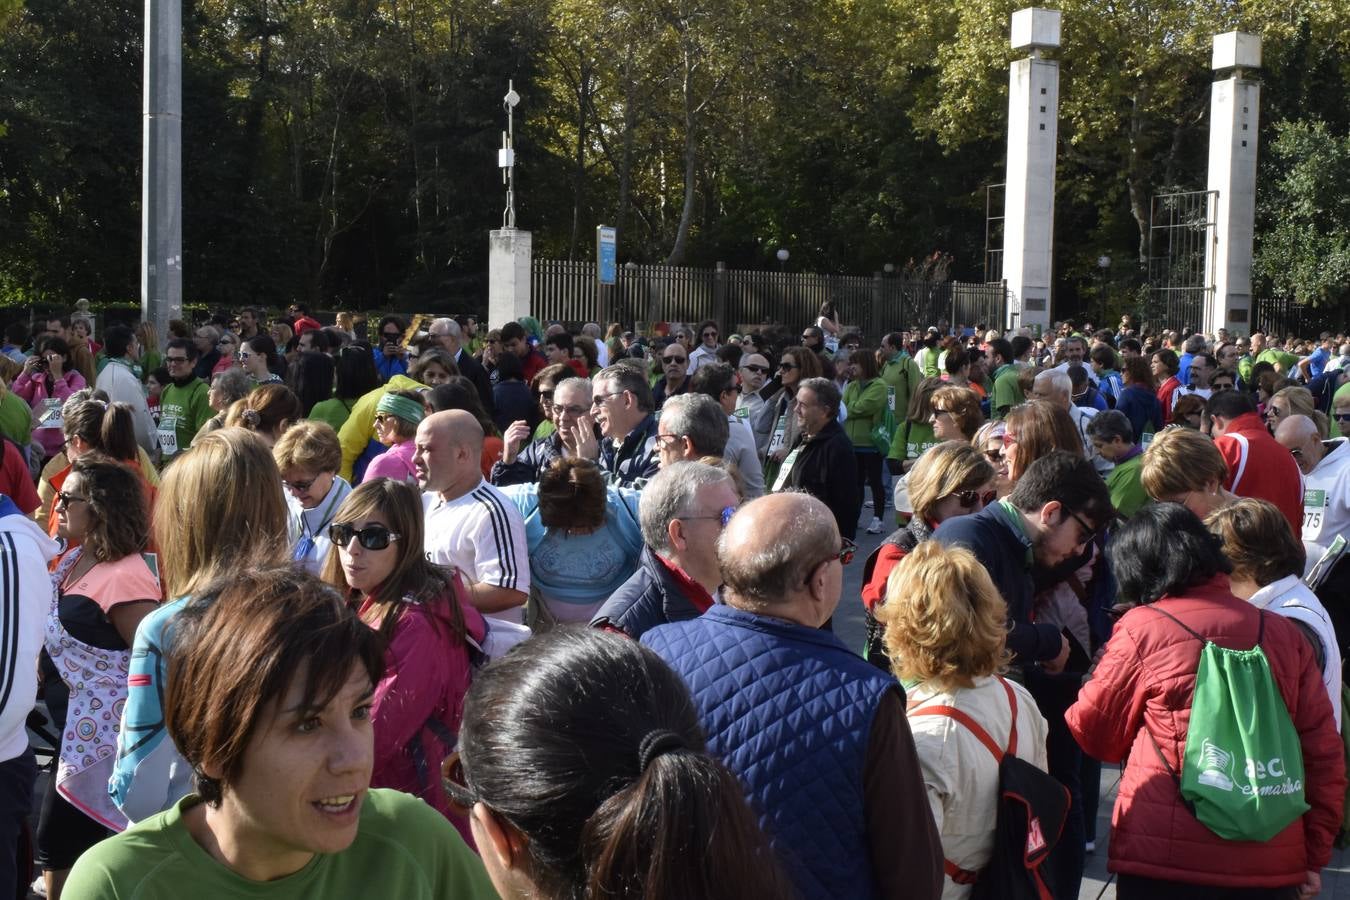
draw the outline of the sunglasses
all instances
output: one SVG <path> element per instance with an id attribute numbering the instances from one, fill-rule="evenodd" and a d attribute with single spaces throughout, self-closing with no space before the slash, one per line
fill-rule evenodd
<path id="1" fill-rule="evenodd" d="M 442 784 L 450 809 L 459 816 L 467 819 L 479 799 L 478 795 L 467 786 L 459 751 L 455 750 L 444 759 L 441 766 L 441 774 Z"/>
<path id="2" fill-rule="evenodd" d="M 679 517 L 687 520 L 718 520 L 722 528 L 726 527 L 737 510 L 736 506 L 728 506 L 723 508 L 715 515 L 693 516 L 689 516 Z"/>
<path id="3" fill-rule="evenodd" d="M 1018 443 L 1018 440 L 1015 435 L 1006 431 L 1002 437 L 1003 446 L 1006 448 Z"/>
<path id="4" fill-rule="evenodd" d="M 766 366 L 750 365 L 742 366 L 745 370 L 760 374 L 767 374 L 770 369 Z"/>
<path id="5" fill-rule="evenodd" d="M 1350 411 L 1345 411 L 1343 412 L 1337 412 L 1333 413 L 1332 418 L 1339 422 L 1350 421 Z"/>
<path id="6" fill-rule="evenodd" d="M 236 343 L 230 339 L 221 339 L 216 342 L 216 346 L 221 347 L 225 347 L 232 346 Z"/>
<path id="7" fill-rule="evenodd" d="M 398 539 L 399 535 L 392 532 L 384 525 L 374 524 L 358 530 L 349 523 L 334 523 L 328 529 L 329 540 L 337 547 L 347 547 L 354 536 L 358 541 L 360 546 L 368 550 L 381 550 L 387 548 L 391 542 Z"/>
<path id="8" fill-rule="evenodd" d="M 969 509 L 974 507 L 978 500 L 982 506 L 987 506 L 993 503 L 997 497 L 996 491 L 979 492 L 974 490 L 963 490 L 949 495 L 957 498 L 962 508 Z"/>
<path id="9" fill-rule="evenodd" d="M 841 538 L 841 546 L 836 555 L 842 565 L 847 565 L 852 562 L 857 550 L 857 546 L 853 541 L 846 538 Z"/>
<path id="10" fill-rule="evenodd" d="M 1000 449 L 990 449 L 984 451 L 984 455 L 991 461 L 998 462 L 1002 460 L 1004 455 L 1003 451 Z"/>
<path id="11" fill-rule="evenodd" d="M 165 356 L 164 361 L 168 364 L 177 364 L 190 362 L 187 356 Z"/>
<path id="12" fill-rule="evenodd" d="M 64 508 L 69 506 L 74 503 L 79 502 L 88 503 L 90 498 L 77 496 L 60 490 L 56 495 L 58 505 Z"/>
<path id="13" fill-rule="evenodd" d="M 234 354 L 234 358 L 238 361 L 243 361 L 249 359 L 253 354 L 246 351 L 239 351 Z"/>
<path id="14" fill-rule="evenodd" d="M 798 368 L 798 366 L 792 363 L 784 362 L 780 363 L 778 367 L 779 371 L 790 371 Z"/>
<path id="15" fill-rule="evenodd" d="M 306 481 L 289 482 L 283 481 L 282 483 L 284 488 L 300 493 L 307 492 L 313 485 L 317 479 L 311 479 Z"/>
<path id="16" fill-rule="evenodd" d="M 702 337 L 705 339 L 710 337 L 714 338 L 718 337 L 718 332 L 714 331 L 707 331 L 702 334 Z"/>
<path id="17" fill-rule="evenodd" d="M 398 341 L 401 337 L 401 333 L 396 331 L 386 331 L 381 334 L 387 341 Z"/>
<path id="18" fill-rule="evenodd" d="M 663 356 L 662 358 L 664 363 L 668 364 L 677 363 L 685 363 L 688 357 L 682 356 Z"/>

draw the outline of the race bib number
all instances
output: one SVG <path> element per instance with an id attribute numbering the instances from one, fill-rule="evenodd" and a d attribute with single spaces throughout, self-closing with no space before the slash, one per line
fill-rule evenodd
<path id="1" fill-rule="evenodd" d="M 733 414 L 736 418 L 743 420 L 747 420 L 750 414 L 749 407 L 744 405 L 736 407 Z"/>
<path id="2" fill-rule="evenodd" d="M 782 464 L 777 477 L 771 489 L 775 493 L 781 491 L 787 484 L 793 468 L 802 449 L 803 448 L 799 446 L 787 455 Z"/>
<path id="3" fill-rule="evenodd" d="M 785 439 L 786 419 L 786 415 L 779 416 L 774 432 L 767 449 L 767 453 L 771 454 L 784 446 Z"/>
<path id="4" fill-rule="evenodd" d="M 167 457 L 177 454 L 179 450 L 176 427 L 176 417 L 164 416 L 159 422 L 157 431 L 159 444 L 162 454 Z"/>
<path id="5" fill-rule="evenodd" d="M 44 399 L 43 410 L 39 418 L 39 428 L 63 429 L 62 408 L 62 401 L 55 398 Z"/>
<path id="6" fill-rule="evenodd" d="M 896 400 L 896 391 L 894 387 L 887 386 L 887 404 L 889 409 L 891 409 L 893 414 L 898 413 L 895 406 Z"/>
<path id="7" fill-rule="evenodd" d="M 1319 536 L 1325 518 L 1326 498 L 1326 491 L 1318 489 L 1307 489 L 1304 496 L 1303 532 L 1304 539 L 1314 539 Z"/>

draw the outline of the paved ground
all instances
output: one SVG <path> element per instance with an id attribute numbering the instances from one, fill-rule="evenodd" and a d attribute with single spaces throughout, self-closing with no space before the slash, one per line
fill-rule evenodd
<path id="1" fill-rule="evenodd" d="M 834 630 L 849 647 L 860 650 L 863 645 L 864 623 L 860 598 L 862 568 L 868 554 L 879 546 L 886 533 L 893 529 L 894 515 L 889 512 L 884 518 L 887 524 L 885 534 L 869 535 L 864 531 L 872 516 L 872 509 L 864 507 L 856 539 L 858 550 L 853 564 L 846 568 L 840 605 L 833 621 Z M 1111 813 L 1115 801 L 1120 772 L 1117 766 L 1103 766 L 1099 807 L 1097 811 L 1097 836 L 1095 852 L 1087 857 L 1085 874 L 1078 900 L 1115 900 L 1114 878 L 1106 870 Z M 1350 850 L 1335 852 L 1330 865 L 1323 873 L 1323 890 L 1321 896 L 1333 900 L 1350 900 Z"/>

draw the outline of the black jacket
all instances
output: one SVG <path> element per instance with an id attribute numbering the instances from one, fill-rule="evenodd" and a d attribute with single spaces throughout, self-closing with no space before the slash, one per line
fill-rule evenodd
<path id="1" fill-rule="evenodd" d="M 638 568 L 628 580 L 618 588 L 596 613 L 590 622 L 591 626 L 619 631 L 633 639 L 639 639 L 646 631 L 659 625 L 696 618 L 701 613 L 687 598 L 667 567 L 658 559 L 650 547 L 643 546 Z"/>
<path id="2" fill-rule="evenodd" d="M 800 438 L 795 446 L 802 448 L 793 466 L 788 483 L 793 488 L 811 494 L 827 505 L 835 517 L 841 536 L 852 540 L 855 536 L 863 499 L 853 445 L 836 419 L 832 419 L 819 434 L 809 439 Z"/>
<path id="3" fill-rule="evenodd" d="M 461 375 L 472 380 L 486 412 L 492 417 L 495 409 L 493 393 L 491 380 L 486 370 L 478 360 L 462 348 L 454 361 Z"/>

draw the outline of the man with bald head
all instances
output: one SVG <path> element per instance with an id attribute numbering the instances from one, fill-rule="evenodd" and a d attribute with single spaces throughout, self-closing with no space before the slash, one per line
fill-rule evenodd
<path id="1" fill-rule="evenodd" d="M 839 605 L 843 566 L 852 555 L 852 544 L 842 540 L 829 507 L 805 493 L 784 493 L 753 500 L 733 515 L 717 544 L 724 600 L 697 618 L 654 627 L 640 639 L 671 665 L 689 686 L 709 748 L 738 778 L 777 854 L 802 898 L 938 898 L 943 890 L 942 846 L 930 813 L 899 682 L 855 655 L 831 633 L 819 630 Z"/>
<path id="2" fill-rule="evenodd" d="M 520 624 L 531 583 L 523 519 L 516 505 L 485 481 L 480 468 L 484 433 L 475 416 L 462 410 L 449 410 L 426 417 L 417 428 L 414 466 L 423 497 L 426 532 L 423 546 L 429 561 L 455 567 L 463 574 L 473 605 L 483 613 Z"/>
<path id="3" fill-rule="evenodd" d="M 1337 535 L 1350 532 L 1350 441 L 1344 438 L 1323 441 L 1316 423 L 1305 415 L 1292 415 L 1283 418 L 1276 429 L 1274 439 L 1290 451 L 1303 475 L 1303 513 L 1301 535 L 1307 556 L 1305 575 L 1311 570 Z"/>

